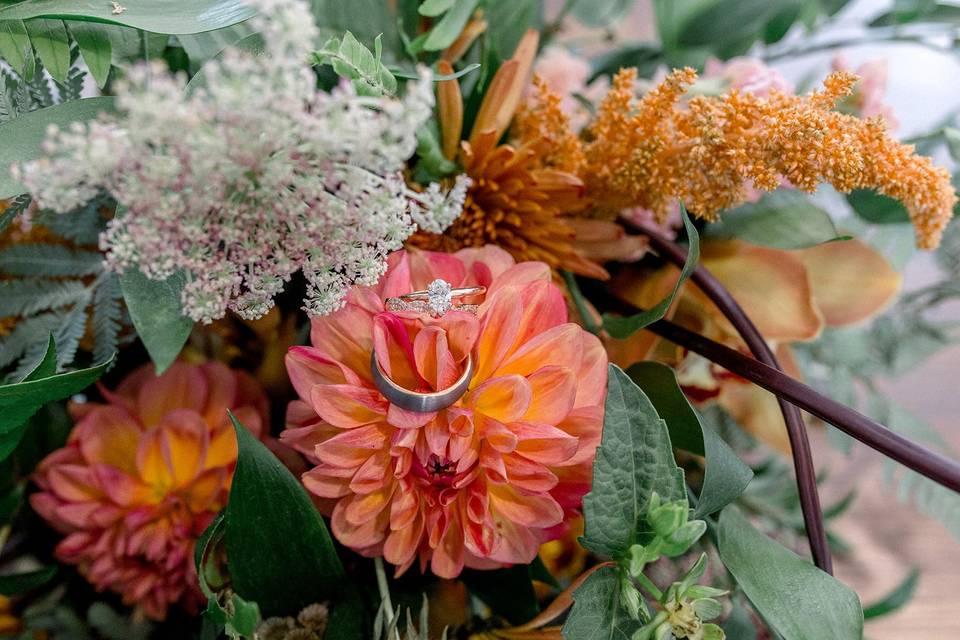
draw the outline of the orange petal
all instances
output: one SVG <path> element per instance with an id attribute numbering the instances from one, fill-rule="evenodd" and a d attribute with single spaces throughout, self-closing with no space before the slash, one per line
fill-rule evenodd
<path id="1" fill-rule="evenodd" d="M 507 107 L 506 102 L 511 92 L 512 85 L 516 83 L 520 68 L 520 63 L 515 60 L 508 60 L 502 64 L 495 74 L 488 87 L 477 113 L 469 140 L 469 145 L 474 148 L 478 158 L 482 158 L 487 154 L 480 152 L 498 141 L 513 115 L 513 111 L 505 112 Z M 481 148 L 480 141 L 481 136 L 491 138 L 490 142 L 485 142 Z M 500 131 L 500 123 L 505 123 Z"/>
<path id="2" fill-rule="evenodd" d="M 480 337 L 477 343 L 478 362 L 474 382 L 482 382 L 490 377 L 510 351 L 515 342 L 522 318 L 523 312 L 520 294 L 515 289 L 504 289 L 494 295 L 484 315 Z"/>
<path id="3" fill-rule="evenodd" d="M 125 410 L 118 407 L 108 405 L 95 408 L 85 417 L 77 430 L 80 450 L 87 463 L 105 463 L 129 473 L 134 473 L 137 447 L 142 432 L 134 417 Z"/>
<path id="4" fill-rule="evenodd" d="M 502 484 L 491 484 L 488 489 L 490 497 L 491 509 L 515 523 L 529 527 L 544 528 L 553 526 L 561 522 L 563 518 L 563 510 L 551 496 L 539 494 L 525 495 L 520 493 L 511 486 Z"/>
<path id="5" fill-rule="evenodd" d="M 901 277 L 878 251 L 860 240 L 853 240 L 830 242 L 796 252 L 796 254 L 806 267 L 810 278 L 814 298 L 828 325 L 841 326 L 860 322 L 877 314 L 891 302 L 901 286 Z"/>
<path id="6" fill-rule="evenodd" d="M 290 348 L 285 358 L 286 368 L 291 382 L 300 397 L 305 400 L 309 400 L 312 387 L 318 384 L 342 384 L 347 383 L 358 384 L 360 380 L 347 369 L 331 359 L 325 356 L 316 348 L 304 346 L 295 346 Z"/>
<path id="7" fill-rule="evenodd" d="M 173 481 L 176 486 L 181 486 L 193 480 L 202 468 L 207 454 L 209 439 L 207 424 L 197 412 L 187 409 L 181 409 L 169 413 L 164 417 L 160 427 L 163 437 L 162 443 L 164 456 L 168 461 Z"/>
<path id="8" fill-rule="evenodd" d="M 377 517 L 388 505 L 396 487 L 396 482 L 391 482 L 390 484 L 376 491 L 365 494 L 357 494 L 346 500 L 345 517 L 350 524 L 360 526 Z"/>
<path id="9" fill-rule="evenodd" d="M 578 448 L 578 438 L 558 428 L 544 424 L 525 423 L 518 426 L 517 431 L 520 438 L 516 447 L 518 453 L 531 460 L 544 464 L 554 465 L 566 462 L 575 454 Z"/>
<path id="10" fill-rule="evenodd" d="M 413 346 L 414 354 L 418 371 L 434 390 L 444 389 L 455 383 L 461 373 L 448 346 L 447 333 L 439 326 L 434 325 L 425 327 L 415 335 Z"/>
<path id="11" fill-rule="evenodd" d="M 198 476 L 188 487 L 185 493 L 188 503 L 192 510 L 198 512 L 218 510 L 221 497 L 226 495 L 225 491 L 228 478 L 226 468 L 214 468 L 206 471 Z"/>
<path id="12" fill-rule="evenodd" d="M 556 366 L 548 366 L 538 370 L 527 378 L 531 389 L 532 401 L 527 411 L 523 417 L 523 421 L 553 425 L 562 421 L 572 409 L 576 400 L 577 388 L 577 380 L 571 368 Z"/>
<path id="13" fill-rule="evenodd" d="M 315 456 L 322 462 L 326 464 L 345 468 L 358 467 L 363 463 L 377 450 L 389 446 L 388 434 L 393 431 L 389 426 L 379 425 L 373 425 L 351 429 L 325 441 L 316 447 Z"/>
<path id="14" fill-rule="evenodd" d="M 453 63 L 457 62 L 466 52 L 477 38 L 486 31 L 488 25 L 487 21 L 480 18 L 472 18 L 466 25 L 458 37 L 447 49 L 442 52 L 441 57 L 446 61 Z M 444 70 L 443 73 L 449 73 Z"/>
<path id="15" fill-rule="evenodd" d="M 785 424 L 776 397 L 771 393 L 751 383 L 741 380 L 729 380 L 722 385 L 717 401 L 746 431 L 759 440 L 775 448 L 785 455 L 789 455 L 791 450 Z"/>
<path id="16" fill-rule="evenodd" d="M 543 367 L 552 365 L 565 366 L 576 366 L 580 363 L 583 353 L 582 329 L 577 325 L 569 323 L 554 327 L 530 340 L 516 351 L 496 372 L 497 375 L 507 375 L 512 374 L 529 375 Z"/>
<path id="17" fill-rule="evenodd" d="M 550 490 L 558 484 L 558 477 L 543 465 L 518 455 L 504 455 L 504 461 L 508 482 L 512 485 L 524 491 L 537 492 L 545 492 Z"/>
<path id="18" fill-rule="evenodd" d="M 324 421 L 341 428 L 351 428 L 383 421 L 389 404 L 377 390 L 349 385 L 318 385 L 312 388 L 311 398 L 314 409 Z"/>
<path id="19" fill-rule="evenodd" d="M 441 134 L 441 146 L 443 154 L 448 160 L 453 160 L 457 154 L 461 138 L 463 125 L 463 102 L 458 80 L 453 79 L 437 82 L 437 101 Z M 437 65 L 440 73 L 446 75 L 453 74 L 454 70 L 451 64 L 446 60 L 440 60 Z"/>
<path id="20" fill-rule="evenodd" d="M 169 489 L 173 483 L 171 464 L 169 457 L 169 452 L 166 448 L 163 431 L 155 427 L 141 439 L 136 456 L 136 465 L 141 481 L 161 492 Z"/>
<path id="21" fill-rule="evenodd" d="M 468 403 L 475 411 L 503 423 L 509 423 L 520 419 L 530 408 L 532 397 L 532 389 L 530 383 L 521 375 L 509 375 L 491 379 L 481 385 L 471 392 Z"/>
<path id="22" fill-rule="evenodd" d="M 198 366 L 177 361 L 160 376 L 147 380 L 140 390 L 138 396 L 139 415 L 144 426 L 149 428 L 155 426 L 169 411 L 180 408 L 186 408 L 202 411 L 206 403 L 208 383 L 206 377 Z"/>

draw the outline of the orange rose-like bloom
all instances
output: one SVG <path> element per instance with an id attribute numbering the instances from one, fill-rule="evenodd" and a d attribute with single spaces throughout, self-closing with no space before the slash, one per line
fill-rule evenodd
<path id="1" fill-rule="evenodd" d="M 293 347 L 286 358 L 291 380 L 301 399 L 288 406 L 288 428 L 280 438 L 303 452 L 317 465 L 302 477 L 307 489 L 324 500 L 336 538 L 365 556 L 383 556 L 402 573 L 417 559 L 440 577 L 453 578 L 465 567 L 488 568 L 532 561 L 541 543 L 559 537 L 591 484 L 591 464 L 602 429 L 607 359 L 599 340 L 567 320 L 567 307 L 544 262 L 516 263 L 505 250 L 489 246 L 450 254 L 414 251 L 392 254 L 387 273 L 377 287 L 354 287 L 343 310 L 313 320 L 311 347 Z M 426 414 L 407 411 L 389 403 L 371 382 L 370 361 L 374 345 L 382 369 L 400 386 L 427 391 L 444 389 L 460 377 L 467 355 L 473 353 L 477 371 L 465 396 L 448 409 Z M 423 288 L 438 277 L 456 286 L 485 285 L 488 290 L 476 316 L 456 310 L 436 319 L 410 312 L 384 312 L 383 299 Z"/>
<path id="2" fill-rule="evenodd" d="M 129 375 L 113 393 L 102 388 L 107 403 L 81 405 L 76 412 L 82 414 L 66 445 L 48 456 L 40 465 L 35 479 L 41 490 L 30 497 L 35 510 L 66 536 L 55 549 L 59 560 L 74 565 L 99 590 L 110 589 L 122 594 L 124 604 L 140 606 L 149 617 L 163 620 L 170 605 L 178 602 L 194 612 L 202 600 L 192 557 L 196 540 L 226 502 L 237 456 L 236 439 L 226 411 L 230 410 L 256 435 L 266 425 L 266 398 L 253 378 L 215 362 L 199 365 L 177 362 L 158 378 L 149 364 Z"/>

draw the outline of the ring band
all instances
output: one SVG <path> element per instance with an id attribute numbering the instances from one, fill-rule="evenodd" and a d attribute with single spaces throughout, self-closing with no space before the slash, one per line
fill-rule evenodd
<path id="1" fill-rule="evenodd" d="M 412 391 L 398 385 L 389 378 L 381 368 L 374 349 L 371 356 L 371 371 L 373 382 L 382 395 L 393 404 L 407 410 L 423 413 L 430 413 L 451 406 L 461 398 L 467 391 L 474 374 L 474 362 L 471 354 L 468 354 L 465 370 L 459 379 L 451 386 L 441 391 L 426 393 Z"/>
<path id="2" fill-rule="evenodd" d="M 486 294 L 486 287 L 481 285 L 454 289 L 447 281 L 439 278 L 429 283 L 427 289 L 410 292 L 396 297 L 386 298 L 385 307 L 388 311 L 406 311 L 425 312 L 436 318 L 442 317 L 448 312 L 453 310 L 464 311 L 476 314 L 479 305 L 473 304 L 454 304 L 453 299 Z"/>
<path id="3" fill-rule="evenodd" d="M 485 286 L 480 285 L 469 287 L 451 289 L 447 295 L 452 298 L 458 298 L 476 295 L 482 295 L 487 291 Z M 406 300 L 426 300 L 430 298 L 431 294 L 430 290 L 419 290 L 397 296 L 401 299 Z"/>

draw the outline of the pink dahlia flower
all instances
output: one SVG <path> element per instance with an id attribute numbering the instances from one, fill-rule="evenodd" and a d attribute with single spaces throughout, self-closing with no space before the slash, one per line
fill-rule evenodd
<path id="1" fill-rule="evenodd" d="M 237 456 L 235 436 L 226 412 L 229 408 L 253 432 L 259 434 L 266 423 L 266 398 L 253 378 L 215 362 L 199 365 L 177 362 L 158 378 L 149 364 L 130 374 L 114 392 L 101 389 L 108 402 L 83 404 L 75 409 L 80 418 L 64 447 L 50 454 L 40 465 L 35 478 L 41 490 L 30 497 L 33 508 L 66 537 L 56 546 L 56 555 L 62 562 L 77 565 L 81 573 L 99 590 L 116 590 L 127 605 L 138 605 L 151 619 L 164 619 L 169 606 L 179 602 L 194 612 L 202 600 L 192 557 L 196 540 L 226 502 Z"/>
<path id="2" fill-rule="evenodd" d="M 516 263 L 504 250 L 490 246 L 451 254 L 411 251 L 391 254 L 386 275 L 377 287 L 353 287 L 344 310 L 312 321 L 311 347 L 293 347 L 286 358 L 289 375 L 301 399 L 290 404 L 283 440 L 305 453 L 315 466 L 302 476 L 305 487 L 319 498 L 332 518 L 332 532 L 342 543 L 367 556 L 383 556 L 402 573 L 416 560 L 440 577 L 455 578 L 464 567 L 489 568 L 532 561 L 541 543 L 561 536 L 591 484 L 591 465 L 602 430 L 607 358 L 599 340 L 568 320 L 566 303 L 546 264 L 535 262 Z M 370 362 L 374 345 L 382 369 L 400 386 L 427 391 L 444 389 L 459 378 L 468 354 L 473 354 L 477 371 L 465 396 L 448 409 L 426 414 L 406 411 L 388 402 L 371 383 Z M 456 287 L 480 284 L 489 289 L 476 316 L 456 310 L 436 319 L 409 312 L 385 312 L 383 298 L 421 289 L 439 277 Z"/>

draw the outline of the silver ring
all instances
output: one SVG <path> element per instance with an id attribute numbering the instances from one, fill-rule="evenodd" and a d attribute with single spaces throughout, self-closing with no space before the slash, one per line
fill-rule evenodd
<path id="1" fill-rule="evenodd" d="M 451 310 L 465 311 L 476 314 L 478 305 L 474 304 L 454 304 L 453 299 L 471 296 L 482 295 L 486 292 L 486 286 L 475 286 L 453 289 L 451 284 L 442 279 L 436 279 L 429 284 L 427 289 L 410 292 L 396 297 L 386 298 L 385 307 L 388 311 L 411 311 L 429 313 L 434 317 L 441 317 Z"/>
<path id="2" fill-rule="evenodd" d="M 423 413 L 430 413 L 451 406 L 461 398 L 467 391 L 474 374 L 474 362 L 471 354 L 468 354 L 465 370 L 461 376 L 453 385 L 441 391 L 428 393 L 415 392 L 398 385 L 387 376 L 380 366 L 374 349 L 371 355 L 371 371 L 373 382 L 382 395 L 392 403 L 406 410 Z"/>

